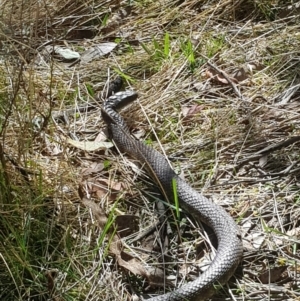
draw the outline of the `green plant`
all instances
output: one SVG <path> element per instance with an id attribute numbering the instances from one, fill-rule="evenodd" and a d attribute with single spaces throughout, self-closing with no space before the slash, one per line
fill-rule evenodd
<path id="1" fill-rule="evenodd" d="M 158 42 L 158 40 L 153 37 L 152 40 L 154 50 L 153 48 L 153 50 L 146 45 L 145 43 L 141 43 L 141 45 L 147 54 L 151 56 L 153 60 L 158 61 L 160 61 L 168 59 L 170 56 L 170 50 L 171 52 L 170 45 L 170 37 L 168 32 L 166 32 L 162 44 Z"/>
<path id="2" fill-rule="evenodd" d="M 223 35 L 219 35 L 212 37 L 206 41 L 206 49 L 207 57 L 211 58 L 212 57 L 217 53 L 224 48 L 225 44 L 225 36 Z"/>
<path id="3" fill-rule="evenodd" d="M 177 188 L 177 184 L 176 179 L 173 178 L 172 180 L 172 184 L 174 199 L 175 208 L 176 212 L 176 216 L 179 221 L 180 219 L 180 210 L 178 197 Z"/>
<path id="4" fill-rule="evenodd" d="M 274 21 L 277 11 L 276 6 L 274 2 L 276 2 L 273 0 L 255 0 L 254 2 L 255 8 L 257 8 L 260 13 L 268 20 L 270 21 Z"/>
<path id="5" fill-rule="evenodd" d="M 194 47 L 190 39 L 189 39 L 186 41 L 181 39 L 180 44 L 180 48 L 188 62 L 188 66 L 191 72 L 194 72 L 195 69 L 197 64 L 196 63 L 194 48 Z"/>

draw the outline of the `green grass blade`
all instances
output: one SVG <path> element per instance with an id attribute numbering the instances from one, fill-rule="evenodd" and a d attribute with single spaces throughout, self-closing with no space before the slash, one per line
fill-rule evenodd
<path id="1" fill-rule="evenodd" d="M 172 181 L 172 186 L 174 195 L 174 199 L 176 214 L 176 216 L 179 220 L 180 218 L 180 214 L 179 203 L 177 191 L 177 182 L 175 178 L 173 178 Z"/>
<path id="2" fill-rule="evenodd" d="M 164 40 L 164 54 L 165 58 L 169 57 L 170 51 L 170 39 L 169 34 L 170 33 L 166 32 Z"/>

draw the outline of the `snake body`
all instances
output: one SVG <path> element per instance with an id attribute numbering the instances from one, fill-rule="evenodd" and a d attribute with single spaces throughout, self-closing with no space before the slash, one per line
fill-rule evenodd
<path id="1" fill-rule="evenodd" d="M 176 193 L 181 207 L 192 215 L 197 219 L 208 225 L 214 232 L 218 241 L 218 246 L 216 255 L 208 268 L 195 280 L 187 283 L 172 292 L 150 298 L 149 301 L 194 301 L 205 300 L 211 296 L 215 291 L 214 285 L 224 284 L 232 276 L 242 257 L 242 244 L 238 227 L 230 215 L 221 207 L 212 202 L 189 186 L 186 182 L 177 175 L 169 165 L 164 156 L 157 151 L 132 137 L 130 133 L 129 129 L 124 120 L 117 111 L 124 106 L 133 101 L 137 98 L 137 93 L 129 91 L 123 91 L 110 96 L 105 101 L 102 108 L 102 116 L 107 125 L 110 138 L 115 143 L 119 150 L 138 160 L 144 164 L 167 198 L 172 200 L 174 197 L 173 186 L 177 189 Z M 176 185 L 172 185 L 175 180 Z"/>

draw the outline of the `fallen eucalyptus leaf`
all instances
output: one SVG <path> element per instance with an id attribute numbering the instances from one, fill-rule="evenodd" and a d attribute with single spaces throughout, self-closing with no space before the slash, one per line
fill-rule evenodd
<path id="1" fill-rule="evenodd" d="M 87 63 L 91 61 L 107 54 L 111 52 L 117 45 L 116 43 L 112 42 L 106 42 L 108 43 L 104 43 L 96 45 L 88 49 L 82 54 L 81 59 L 81 63 Z"/>
<path id="2" fill-rule="evenodd" d="M 75 60 L 80 58 L 80 54 L 79 53 L 74 51 L 67 48 L 63 48 L 58 46 L 47 46 L 46 48 L 48 52 L 49 53 L 53 55 L 59 59 L 64 60 Z"/>
<path id="3" fill-rule="evenodd" d="M 73 140 L 69 138 L 67 141 L 68 143 L 77 148 L 82 150 L 89 151 L 94 151 L 102 149 L 107 149 L 113 147 L 113 143 L 109 142 L 99 141 L 79 141 Z"/>

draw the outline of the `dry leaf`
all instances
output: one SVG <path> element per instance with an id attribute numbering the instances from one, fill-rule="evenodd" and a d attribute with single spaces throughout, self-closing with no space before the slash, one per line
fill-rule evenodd
<path id="1" fill-rule="evenodd" d="M 182 109 L 182 113 L 185 118 L 187 118 L 195 115 L 199 113 L 203 108 L 203 106 L 202 105 L 194 104 L 196 105 L 188 106 L 183 106 Z"/>
<path id="2" fill-rule="evenodd" d="M 106 43 L 102 43 L 94 46 L 88 49 L 82 54 L 81 59 L 81 63 L 87 63 L 98 58 L 107 54 L 111 52 L 117 45 L 116 43 L 112 42 L 108 42 Z"/>
<path id="3" fill-rule="evenodd" d="M 252 244 L 255 249 L 260 249 L 265 239 L 265 237 L 262 233 L 258 232 L 255 232 L 253 231 L 250 236 L 249 239 L 251 238 L 251 240 Z"/>
<path id="4" fill-rule="evenodd" d="M 94 202 L 84 197 L 82 199 L 82 203 L 91 210 L 94 216 L 95 220 L 100 228 L 103 229 L 105 226 L 108 220 L 106 215 L 103 209 Z"/>
<path id="5" fill-rule="evenodd" d="M 274 267 L 262 273 L 259 277 L 260 281 L 264 284 L 267 284 L 276 282 L 282 278 L 283 271 L 284 272 L 285 272 L 287 268 L 287 266 L 282 266 L 278 267 Z"/>
<path id="6" fill-rule="evenodd" d="M 233 78 L 234 78 L 239 82 L 241 82 L 249 78 L 249 76 L 243 67 L 237 70 L 237 71 L 233 73 Z"/>
<path id="7" fill-rule="evenodd" d="M 268 160 L 268 155 L 264 155 L 266 156 L 261 156 L 263 157 L 259 158 L 259 166 L 262 167 L 263 167 L 267 164 Z"/>
<path id="8" fill-rule="evenodd" d="M 86 168 L 82 170 L 82 175 L 85 176 L 94 174 L 98 173 L 104 169 L 105 167 L 103 163 L 101 162 L 92 162 L 90 166 L 91 167 Z"/>
<path id="9" fill-rule="evenodd" d="M 228 77 L 226 78 L 225 78 L 223 74 L 219 73 L 219 72 L 212 68 L 208 68 L 206 71 L 206 76 L 211 79 L 216 83 L 226 85 L 230 84 L 230 83 L 227 79 L 228 78 L 229 80 L 234 83 L 237 84 L 238 82 L 235 78 L 231 77 L 228 75 L 225 76 Z M 223 72 L 224 74 L 226 73 L 224 72 Z"/>
<path id="10" fill-rule="evenodd" d="M 68 143 L 77 148 L 82 150 L 89 151 L 94 151 L 103 149 L 107 149 L 113 147 L 113 145 L 111 142 L 99 141 L 101 142 L 93 141 L 78 141 L 68 138 L 67 141 Z"/>
<path id="11" fill-rule="evenodd" d="M 54 280 L 56 277 L 58 273 L 58 270 L 56 269 L 50 269 L 52 270 L 48 270 L 45 272 L 45 276 L 47 279 L 48 292 L 51 294 L 53 293 L 55 286 Z"/>
<path id="12" fill-rule="evenodd" d="M 80 54 L 77 52 L 71 50 L 67 48 L 64 48 L 55 46 L 54 48 L 55 56 L 57 56 L 61 59 L 66 60 L 71 60 L 78 59 L 80 58 Z"/>
<path id="13" fill-rule="evenodd" d="M 258 62 L 250 62 L 252 63 L 248 63 L 247 66 L 248 69 L 252 74 L 254 70 L 259 71 L 264 69 L 265 67 L 266 66 Z"/>
<path id="14" fill-rule="evenodd" d="M 285 233 L 289 236 L 300 237 L 300 227 L 296 227 L 298 228 L 294 228 L 286 232 L 288 233 Z"/>
<path id="15" fill-rule="evenodd" d="M 76 60 L 80 58 L 80 54 L 77 52 L 67 48 L 58 46 L 53 46 L 49 45 L 51 46 L 46 46 L 46 51 L 57 59 L 65 61 Z"/>
<path id="16" fill-rule="evenodd" d="M 107 138 L 105 134 L 104 134 L 101 130 L 97 136 L 96 135 L 95 142 L 102 142 L 107 140 Z"/>
<path id="17" fill-rule="evenodd" d="M 127 190 L 127 189 L 126 185 L 122 182 L 117 182 L 110 180 L 102 178 L 88 178 L 81 183 L 79 188 L 81 196 L 82 195 L 90 195 L 99 199 L 100 199 L 105 196 L 108 197 L 109 201 L 114 201 L 119 193 L 122 193 Z M 87 189 L 89 191 L 84 191 Z"/>
<path id="18" fill-rule="evenodd" d="M 138 259 L 133 257 L 132 255 L 123 251 L 123 245 L 120 239 L 117 234 L 112 234 L 114 231 L 114 227 L 110 227 L 112 228 L 108 230 L 108 235 L 114 235 L 110 238 L 109 251 L 110 253 L 115 256 L 119 266 L 129 271 L 135 275 L 139 275 L 147 278 L 150 284 L 160 284 L 164 283 L 164 275 L 163 271 L 157 268 L 153 269 L 145 269 L 144 267 Z M 107 218 L 105 214 L 101 208 L 96 204 L 92 201 L 91 201 L 83 197 L 82 201 L 84 205 L 91 209 L 94 216 L 95 222 L 96 220 L 98 225 L 102 230 L 104 228 L 107 222 Z"/>
<path id="19" fill-rule="evenodd" d="M 195 82 L 197 83 L 193 83 L 193 85 L 192 85 L 195 90 L 198 91 L 204 91 L 206 87 L 206 86 L 205 84 L 200 82 Z"/>

